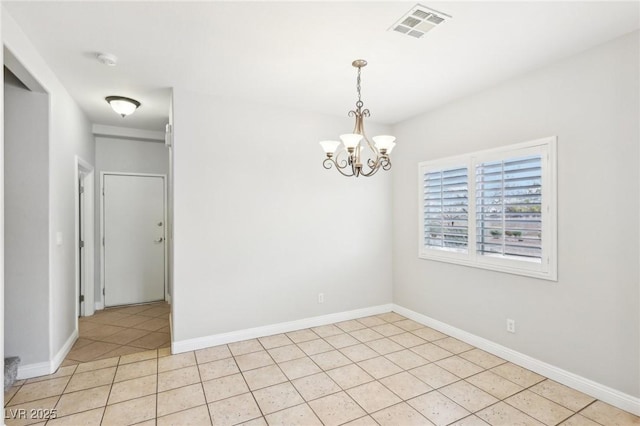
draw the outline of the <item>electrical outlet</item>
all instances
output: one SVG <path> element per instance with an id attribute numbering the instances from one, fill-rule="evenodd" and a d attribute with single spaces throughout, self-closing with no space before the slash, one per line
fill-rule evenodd
<path id="1" fill-rule="evenodd" d="M 324 303 L 324 293 L 319 293 L 318 296 L 318 303 Z"/>
<path id="2" fill-rule="evenodd" d="M 515 333 L 516 332 L 515 327 L 515 320 L 511 319 L 507 319 L 507 331 L 511 333 Z"/>

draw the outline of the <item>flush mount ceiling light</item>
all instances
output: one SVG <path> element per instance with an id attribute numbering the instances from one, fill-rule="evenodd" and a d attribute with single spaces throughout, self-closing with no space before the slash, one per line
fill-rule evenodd
<path id="1" fill-rule="evenodd" d="M 105 98 L 105 99 L 116 113 L 120 114 L 123 118 L 135 112 L 137 108 L 141 105 L 138 101 L 130 98 L 118 96 L 109 96 Z"/>
<path id="2" fill-rule="evenodd" d="M 355 118 L 355 126 L 352 133 L 340 135 L 341 142 L 329 140 L 319 142 L 327 155 L 322 165 L 328 170 L 334 166 L 343 175 L 348 177 L 373 176 L 379 169 L 388 170 L 392 167 L 389 156 L 395 145 L 395 137 L 387 135 L 373 136 L 374 145 L 370 142 L 365 133 L 363 119 L 370 116 L 369 109 L 363 109 L 363 103 L 361 99 L 361 69 L 368 64 L 363 58 L 353 61 L 352 66 L 357 67 L 357 89 L 358 99 L 356 103 L 356 109 L 349 111 L 348 115 Z"/>
<path id="3" fill-rule="evenodd" d="M 420 38 L 433 29 L 445 21 L 452 18 L 451 16 L 422 5 L 416 4 L 413 8 L 399 19 L 395 24 L 390 27 L 391 30 L 416 38 Z"/>

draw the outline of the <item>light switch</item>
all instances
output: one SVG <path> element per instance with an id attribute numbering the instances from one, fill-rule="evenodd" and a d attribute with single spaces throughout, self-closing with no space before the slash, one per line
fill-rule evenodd
<path id="1" fill-rule="evenodd" d="M 62 246 L 63 244 L 63 236 L 62 232 L 58 231 L 57 233 L 56 231 L 56 245 L 58 246 Z"/>

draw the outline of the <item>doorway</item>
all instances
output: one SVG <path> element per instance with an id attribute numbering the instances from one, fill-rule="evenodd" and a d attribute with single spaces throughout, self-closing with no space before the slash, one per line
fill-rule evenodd
<path id="1" fill-rule="evenodd" d="M 101 177 L 102 187 L 102 261 L 103 268 L 102 285 L 105 307 L 139 304 L 166 300 L 166 179 L 165 175 L 116 173 L 103 172 Z"/>
<path id="2" fill-rule="evenodd" d="M 76 235 L 75 239 L 76 273 L 76 317 L 93 315 L 95 307 L 94 300 L 94 169 L 89 163 L 76 156 L 75 161 L 75 210 L 76 214 L 75 223 L 75 229 Z"/>

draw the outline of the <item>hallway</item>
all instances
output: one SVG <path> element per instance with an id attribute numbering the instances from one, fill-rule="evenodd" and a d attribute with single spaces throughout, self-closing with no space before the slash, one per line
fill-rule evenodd
<path id="1" fill-rule="evenodd" d="M 65 366 L 102 359 L 116 357 L 170 346 L 170 331 L 169 322 L 170 306 L 165 301 L 147 304 L 105 309 L 92 316 L 79 318 L 79 337 L 64 361 L 62 365 Z"/>

